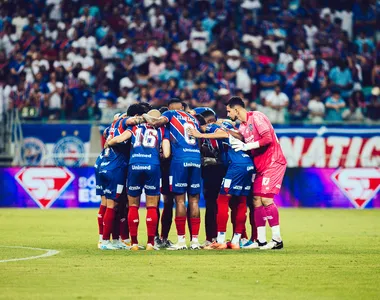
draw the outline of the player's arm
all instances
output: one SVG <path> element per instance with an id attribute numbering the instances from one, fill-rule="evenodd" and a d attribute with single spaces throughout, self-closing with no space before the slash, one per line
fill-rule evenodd
<path id="1" fill-rule="evenodd" d="M 109 141 L 107 142 L 108 146 L 113 146 L 119 143 L 121 143 L 131 138 L 132 134 L 131 131 L 127 130 L 120 135 L 115 137 L 114 137 Z"/>
<path id="2" fill-rule="evenodd" d="M 273 142 L 272 141 L 272 137 L 269 130 L 260 135 L 260 139 L 257 140 L 253 142 L 247 143 L 242 143 L 244 142 L 238 140 L 234 140 L 231 144 L 232 148 L 236 151 L 247 151 L 260 148 L 268 145 Z"/>
<path id="3" fill-rule="evenodd" d="M 228 138 L 229 136 L 229 134 L 225 131 L 221 129 L 217 129 L 214 133 L 200 133 L 198 130 L 194 129 L 188 129 L 188 134 L 196 138 L 213 139 L 219 139 Z"/>
<path id="4" fill-rule="evenodd" d="M 130 126 L 137 125 L 141 124 L 146 122 L 144 118 L 141 116 L 137 116 L 129 118 L 126 121 L 126 125 Z"/>
<path id="5" fill-rule="evenodd" d="M 171 150 L 170 141 L 168 139 L 164 139 L 162 142 L 161 146 L 162 148 L 162 152 L 163 158 L 167 159 L 168 158 L 169 158 L 171 154 Z"/>
<path id="6" fill-rule="evenodd" d="M 227 132 L 236 139 L 241 140 L 239 141 L 244 141 L 244 139 L 243 135 L 239 132 L 235 131 L 231 129 L 226 129 Z"/>
<path id="7" fill-rule="evenodd" d="M 145 121 L 152 126 L 156 127 L 160 127 L 163 126 L 169 122 L 169 119 L 167 117 L 163 116 L 162 116 L 158 118 L 153 117 L 147 114 L 143 114 L 143 116 L 142 116 Z"/>

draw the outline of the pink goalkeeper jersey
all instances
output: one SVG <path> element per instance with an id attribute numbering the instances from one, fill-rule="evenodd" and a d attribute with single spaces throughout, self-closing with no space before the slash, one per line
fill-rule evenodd
<path id="1" fill-rule="evenodd" d="M 283 153 L 281 148 L 277 137 L 275 133 L 272 125 L 268 118 L 262 113 L 257 111 L 252 111 L 247 113 L 247 122 L 242 122 L 239 127 L 239 131 L 244 137 L 246 143 L 254 142 L 260 139 L 265 133 L 269 132 L 273 141 L 268 145 L 252 150 L 253 159 L 258 172 L 263 172 L 267 168 L 274 162 L 284 165 L 286 164 L 286 159 Z"/>

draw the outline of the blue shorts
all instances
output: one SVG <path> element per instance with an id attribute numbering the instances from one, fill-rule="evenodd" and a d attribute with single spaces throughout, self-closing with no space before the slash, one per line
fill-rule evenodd
<path id="1" fill-rule="evenodd" d="M 151 196 L 155 196 L 160 195 L 160 181 L 161 173 L 159 165 L 141 164 L 133 164 L 129 166 L 128 170 L 127 193 L 129 196 L 136 197 L 141 195 L 143 188 L 146 195 Z"/>
<path id="2" fill-rule="evenodd" d="M 178 194 L 183 194 L 187 193 L 191 195 L 200 194 L 201 190 L 201 163 L 184 162 L 174 161 L 172 160 L 170 167 L 170 175 L 169 179 L 171 192 Z"/>
<path id="3" fill-rule="evenodd" d="M 230 164 L 228 168 L 227 172 L 223 180 L 220 191 L 220 194 L 225 195 L 230 194 L 228 195 L 241 196 L 249 196 L 252 186 L 253 175 L 255 174 L 253 165 L 241 164 Z"/>
<path id="4" fill-rule="evenodd" d="M 127 166 L 126 162 L 113 162 L 103 166 L 102 165 L 106 163 L 103 161 L 100 168 L 99 171 L 99 179 L 102 184 L 103 192 L 104 196 L 108 199 L 115 200 L 113 201 L 118 201 L 119 196 L 121 195 L 124 189 L 126 180 L 126 176 Z"/>

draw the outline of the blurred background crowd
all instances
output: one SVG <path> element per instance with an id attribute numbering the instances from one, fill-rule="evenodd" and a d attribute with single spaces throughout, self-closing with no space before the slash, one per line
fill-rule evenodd
<path id="1" fill-rule="evenodd" d="M 264 111 L 274 123 L 299 122 L 371 122 L 380 120 L 380 62 L 379 21 L 380 1 L 370 0 L 208 0 L 82 0 L 2 0 L 0 6 L 0 111 L 18 109 L 23 119 L 40 120 L 94 120 L 109 121 L 115 112 L 124 111 L 134 102 L 147 102 L 154 106 L 164 106 L 173 95 L 179 97 L 192 107 L 207 106 L 214 108 L 221 116 L 225 114 L 224 102 L 232 95 L 243 96 L 249 108 Z"/>

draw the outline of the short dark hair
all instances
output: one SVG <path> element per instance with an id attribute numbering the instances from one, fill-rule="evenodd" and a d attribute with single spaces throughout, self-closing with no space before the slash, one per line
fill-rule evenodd
<path id="1" fill-rule="evenodd" d="M 132 116 L 139 115 L 143 115 L 145 113 L 145 109 L 142 105 L 138 104 L 134 104 L 130 105 L 127 111 L 127 116 L 134 117 Z"/>
<path id="2" fill-rule="evenodd" d="M 183 101 L 181 102 L 185 111 L 187 110 L 189 106 L 188 105 L 186 102 Z"/>
<path id="3" fill-rule="evenodd" d="M 245 108 L 245 105 L 241 97 L 234 96 L 233 98 L 232 96 L 226 104 L 226 106 L 230 106 L 232 108 L 236 106 L 242 106 L 240 107 Z"/>
<path id="4" fill-rule="evenodd" d="M 200 114 L 200 115 L 204 117 L 205 119 L 208 118 L 214 118 L 216 121 L 216 116 L 214 112 L 211 110 L 206 110 L 204 111 Z"/>
<path id="5" fill-rule="evenodd" d="M 200 126 L 205 125 L 206 123 L 205 119 L 201 114 L 197 114 L 196 116 L 195 114 L 195 117 L 198 121 Z"/>
<path id="6" fill-rule="evenodd" d="M 164 106 L 159 109 L 159 110 L 161 114 L 162 114 L 170 109 L 167 108 L 169 107 Z"/>
<path id="7" fill-rule="evenodd" d="M 152 108 L 152 107 L 149 103 L 143 102 L 139 104 L 142 108 L 144 110 L 144 114 L 145 113 L 149 112 Z"/>
<path id="8" fill-rule="evenodd" d="M 168 103 L 168 107 L 169 106 L 172 104 L 180 103 L 183 104 L 182 101 L 178 98 L 171 98 Z"/>

